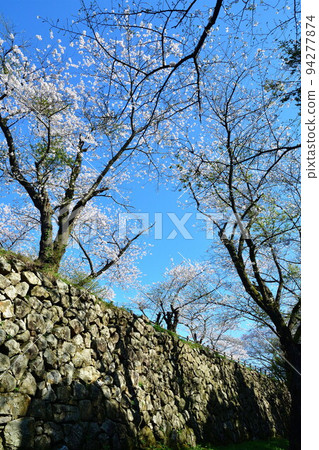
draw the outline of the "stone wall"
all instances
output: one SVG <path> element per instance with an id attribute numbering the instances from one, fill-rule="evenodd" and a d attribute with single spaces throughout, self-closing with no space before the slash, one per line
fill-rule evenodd
<path id="1" fill-rule="evenodd" d="M 289 397 L 284 385 L 254 371 L 249 370 L 234 362 L 215 356 L 200 348 L 193 348 L 179 339 L 155 330 L 146 319 L 103 303 L 84 291 L 76 289 L 59 280 L 54 280 L 32 269 L 14 257 L 0 257 L 0 449 L 118 449 L 151 448 L 155 441 L 165 442 L 174 448 L 182 448 L 185 443 L 192 445 L 201 442 L 222 443 L 285 434 Z"/>

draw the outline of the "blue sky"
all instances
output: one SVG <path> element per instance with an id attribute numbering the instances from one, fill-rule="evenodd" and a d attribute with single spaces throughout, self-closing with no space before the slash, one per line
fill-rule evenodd
<path id="1" fill-rule="evenodd" d="M 133 191 L 131 199 L 137 213 L 149 214 L 149 224 L 154 223 L 155 214 L 162 214 L 163 234 L 162 239 L 154 239 L 154 227 L 146 239 L 146 243 L 151 245 L 146 256 L 140 262 L 139 267 L 144 275 L 143 282 L 148 283 L 159 280 L 166 267 L 171 263 L 172 258 L 176 264 L 180 262 L 185 258 L 193 260 L 199 260 L 208 258 L 207 251 L 214 241 L 206 239 L 204 228 L 205 222 L 196 219 L 196 210 L 191 204 L 185 205 L 188 195 L 177 191 L 166 189 L 162 182 L 159 188 L 155 182 L 145 184 L 143 188 L 139 185 L 129 188 Z M 16 32 L 25 32 L 25 38 L 36 45 L 39 41 L 31 39 L 37 35 L 48 36 L 50 27 L 41 18 L 47 18 L 53 21 L 60 19 L 61 23 L 75 16 L 80 5 L 80 0 L 56 0 L 52 1 L 30 0 L 12 0 L 4 3 L 0 6 L 0 12 L 7 21 L 12 24 Z M 175 219 L 181 219 L 186 212 L 191 216 L 185 226 L 192 239 L 187 239 L 179 232 L 169 216 L 170 213 L 176 213 Z M 177 233 L 174 239 L 167 238 L 175 229 Z M 112 1 L 108 0 L 104 4 L 110 5 Z"/>
<path id="2" fill-rule="evenodd" d="M 185 258 L 195 260 L 207 258 L 206 252 L 212 240 L 207 240 L 204 228 L 206 222 L 196 219 L 196 210 L 190 204 L 187 208 L 183 206 L 183 202 L 188 195 L 174 190 L 169 190 L 162 186 L 158 188 L 156 182 L 148 183 L 142 188 L 137 185 L 132 189 L 132 204 L 137 212 L 149 214 L 150 224 L 154 222 L 156 212 L 162 219 L 163 239 L 154 239 L 154 228 L 146 239 L 146 243 L 152 245 L 148 249 L 148 253 L 138 265 L 144 275 L 142 279 L 146 284 L 160 279 L 163 272 L 173 259 L 175 263 L 179 263 Z M 35 35 L 49 36 L 49 26 L 41 18 L 53 20 L 60 19 L 62 23 L 66 18 L 70 19 L 75 16 L 80 4 L 80 0 L 56 0 L 47 2 L 42 0 L 12 0 L 1 4 L 0 12 L 4 19 L 12 25 L 15 31 L 19 33 L 23 32 L 25 39 L 34 43 L 39 42 L 35 39 Z M 169 217 L 168 213 L 175 213 L 177 219 L 181 219 L 186 212 L 190 215 L 185 227 L 193 239 L 185 239 Z M 172 233 L 177 235 L 174 239 L 166 239 Z M 121 296 L 120 290 L 117 297 Z"/>
<path id="3" fill-rule="evenodd" d="M 51 1 L 31 0 L 12 0 L 7 2 L 2 2 L 0 9 L 1 14 L 16 27 L 16 31 L 23 31 L 30 37 L 31 37 L 37 34 L 45 33 L 48 28 L 47 24 L 42 23 L 42 20 L 37 19 L 37 15 L 43 18 L 58 19 L 70 18 L 72 14 L 75 15 L 77 10 L 80 5 L 80 0 L 55 0 Z"/>

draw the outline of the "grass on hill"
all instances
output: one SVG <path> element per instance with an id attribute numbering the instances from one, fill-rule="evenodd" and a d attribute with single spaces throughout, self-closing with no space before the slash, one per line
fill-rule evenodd
<path id="1" fill-rule="evenodd" d="M 232 444 L 224 446 L 212 446 L 214 447 L 207 446 L 203 447 L 201 446 L 197 446 L 188 450 L 288 450 L 288 440 L 279 438 L 275 438 L 270 440 L 264 441 L 254 441 L 244 442 L 237 444 Z M 155 450 L 171 450 L 170 447 L 164 446 L 158 446 L 154 447 L 151 447 Z"/>
<path id="2" fill-rule="evenodd" d="M 253 441 L 245 442 L 237 444 L 233 444 L 226 446 L 214 446 L 209 450 L 288 450 L 288 441 L 284 439 L 272 439 L 268 441 Z M 200 446 L 199 448 L 196 450 L 200 450 Z"/>

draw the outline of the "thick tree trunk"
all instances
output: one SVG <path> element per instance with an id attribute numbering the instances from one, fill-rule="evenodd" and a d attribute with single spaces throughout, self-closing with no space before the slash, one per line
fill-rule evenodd
<path id="1" fill-rule="evenodd" d="M 52 217 L 53 213 L 50 207 L 45 207 L 41 212 L 41 234 L 39 254 L 38 261 L 47 268 L 48 268 L 54 272 L 58 272 L 61 262 L 66 250 L 68 242 L 69 236 L 69 227 L 60 227 L 57 233 L 55 240 L 53 240 L 53 236 Z"/>
<path id="2" fill-rule="evenodd" d="M 165 313 L 164 319 L 166 323 L 167 329 L 169 331 L 176 333 L 178 324 L 179 322 L 179 311 L 174 309 L 173 311 L 169 312 L 169 311 Z"/>
<path id="3" fill-rule="evenodd" d="M 41 264 L 50 266 L 52 264 L 53 250 L 53 240 L 52 235 L 53 231 L 52 222 L 52 215 L 51 208 L 44 208 L 40 211 L 41 223 L 41 233 L 39 251 L 38 260 Z"/>
<path id="4" fill-rule="evenodd" d="M 301 348 L 300 344 L 291 343 L 285 352 L 287 359 L 290 364 L 287 364 L 287 381 L 288 387 L 291 397 L 291 408 L 289 430 L 289 450 L 301 450 L 301 375 L 300 377 L 301 369 Z"/>
<path id="5" fill-rule="evenodd" d="M 292 376 L 291 378 L 289 389 L 291 397 L 292 402 L 291 407 L 290 421 L 289 436 L 289 450 L 301 450 L 301 384 L 300 377 L 297 373 L 296 376 Z"/>

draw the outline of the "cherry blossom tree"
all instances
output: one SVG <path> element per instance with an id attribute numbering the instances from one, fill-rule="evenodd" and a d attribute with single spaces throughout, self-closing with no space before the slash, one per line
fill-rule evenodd
<path id="1" fill-rule="evenodd" d="M 51 30 L 52 43 L 41 49 L 35 49 L 36 56 L 31 59 L 11 33 L 1 40 L 1 93 L 0 126 L 3 137 L 1 172 L 7 183 L 15 182 L 17 194 L 29 200 L 33 221 L 38 223 L 40 236 L 38 262 L 57 271 L 71 241 L 76 242 L 86 262 L 88 276 L 95 277 L 118 265 L 124 254 L 131 254 L 137 235 L 119 239 L 114 221 L 107 237 L 99 238 L 99 250 L 90 254 L 87 243 L 75 233 L 75 229 L 81 229 L 81 216 L 88 224 L 94 217 L 88 218 L 88 205 L 92 212 L 102 200 L 115 203 L 122 208 L 128 208 L 128 201 L 124 194 L 123 185 L 138 177 L 147 177 L 151 168 L 159 171 L 155 155 L 159 148 L 165 146 L 166 136 L 176 137 L 178 128 L 174 127 L 174 118 L 183 112 L 183 120 L 187 120 L 186 110 L 198 102 L 197 96 L 199 71 L 197 58 L 210 30 L 217 20 L 222 2 L 218 0 L 208 24 L 194 40 L 194 48 L 185 55 L 188 47 L 178 33 L 167 36 L 167 26 L 146 21 L 125 4 L 116 11 L 100 10 L 97 3 L 90 4 L 90 10 L 83 1 L 81 14 L 69 32 L 73 35 L 68 47 L 59 40 L 55 46 Z M 193 65 L 192 71 L 185 67 L 190 60 Z M 186 18 L 188 11 L 184 11 L 182 19 Z M 101 14 L 104 21 L 99 22 Z M 101 223 L 101 212 L 98 219 Z"/>
<path id="2" fill-rule="evenodd" d="M 229 285 L 241 287 L 242 294 L 231 307 L 269 328 L 278 339 L 284 356 L 288 385 L 292 399 L 290 445 L 292 449 L 300 448 L 300 248 L 300 210 L 299 129 L 298 110 L 292 107 L 290 115 L 279 96 L 266 88 L 266 81 L 274 72 L 274 64 L 270 65 L 268 56 L 258 49 L 253 57 L 242 52 L 242 61 L 225 58 L 220 63 L 220 78 L 218 82 L 215 66 L 213 82 L 206 79 L 202 118 L 201 139 L 193 139 L 191 129 L 181 145 L 176 167 L 184 187 L 188 190 L 199 211 L 215 224 L 221 244 L 220 252 L 224 254 L 224 272 L 228 275 Z"/>
<path id="3" fill-rule="evenodd" d="M 152 85 L 153 101 L 152 105 L 155 111 L 159 102 L 164 99 L 168 102 L 174 102 L 175 92 L 182 88 L 184 92 L 185 85 L 191 87 L 188 100 L 191 104 L 195 104 L 200 108 L 201 53 L 223 11 L 223 0 L 215 0 L 214 4 L 207 7 L 201 4 L 197 7 L 198 0 L 193 1 L 181 0 L 177 3 L 162 1 L 141 4 L 140 2 L 119 2 L 108 9 L 98 1 L 89 2 L 81 0 L 81 8 L 71 23 L 62 24 L 58 21 L 48 21 L 51 27 L 68 34 L 72 37 L 83 36 L 83 28 L 86 37 L 96 44 L 102 52 L 104 52 L 116 62 L 122 64 L 124 69 L 134 72 L 136 77 L 136 83 L 132 89 L 132 95 L 136 90 L 145 89 L 145 86 Z M 123 58 L 123 54 L 112 54 L 104 43 L 105 36 L 115 32 L 120 29 L 124 30 L 129 38 L 131 48 L 135 47 L 142 48 L 146 46 L 148 50 L 148 56 L 142 65 L 137 64 L 137 60 Z M 162 82 L 157 82 L 160 75 Z"/>
<path id="4" fill-rule="evenodd" d="M 248 359 L 255 364 L 257 363 L 260 367 L 264 369 L 274 377 L 285 382 L 287 382 L 285 366 L 285 360 L 280 345 L 278 337 L 273 334 L 270 329 L 260 326 L 256 326 L 242 336 L 245 343 L 245 348 L 247 355 L 247 359 Z"/>
<path id="5" fill-rule="evenodd" d="M 242 319 L 242 315 L 231 308 L 224 307 L 230 301 L 225 295 L 223 281 L 208 262 L 194 262 L 185 259 L 182 263 L 175 265 L 172 260 L 171 266 L 166 269 L 163 275 L 163 280 L 140 288 L 138 294 L 132 301 L 141 312 L 158 325 L 163 326 L 168 330 L 174 332 L 179 332 L 182 336 L 186 337 L 199 344 L 204 345 L 214 351 L 225 352 L 239 359 L 245 359 L 249 356 L 240 335 L 240 323 Z"/>
<path id="6" fill-rule="evenodd" d="M 170 331 L 176 332 L 178 325 L 182 325 L 188 328 L 194 340 L 202 343 L 205 335 L 204 331 L 213 313 L 214 306 L 213 299 L 219 297 L 219 290 L 221 286 L 221 280 L 215 276 L 214 270 L 208 263 L 202 262 L 193 262 L 189 260 L 185 260 L 181 263 L 176 265 L 172 262 L 171 266 L 165 270 L 163 280 L 154 284 L 140 289 L 140 293 L 135 301 L 139 309 L 146 315 L 150 316 L 159 325 L 165 323 L 166 328 Z"/>
<path id="7" fill-rule="evenodd" d="M 121 28 L 116 36 L 98 37 L 92 40 L 82 35 L 67 48 L 58 40 L 54 46 L 54 37 L 51 32 L 52 43 L 36 50 L 36 56 L 31 58 L 21 48 L 12 34 L 1 40 L 1 60 L 0 127 L 3 138 L 1 149 L 1 172 L 11 194 L 14 186 L 16 195 L 29 204 L 28 215 L 32 216 L 30 232 L 37 223 L 40 236 L 39 243 L 38 262 L 57 271 L 71 241 L 76 242 L 87 264 L 88 276 L 95 277 L 116 266 L 123 255 L 136 254 L 134 243 L 140 234 L 123 237 L 118 236 L 115 205 L 125 210 L 129 207 L 126 191 L 127 182 L 149 176 L 150 169 L 157 168 L 156 153 L 160 143 L 165 144 L 165 137 L 173 134 L 173 116 L 190 104 L 185 85 L 164 101 L 160 101 L 156 94 L 164 83 L 169 84 L 164 72 L 142 83 L 139 75 L 146 70 L 151 70 L 160 48 L 149 40 L 149 29 L 140 37 L 138 45 L 127 29 Z M 179 54 L 179 45 L 167 51 L 171 58 L 176 59 Z M 14 238 L 6 239 L 12 247 Z M 90 225 L 90 242 L 86 234 Z M 79 234 L 80 229 L 85 229 L 85 233 Z"/>

